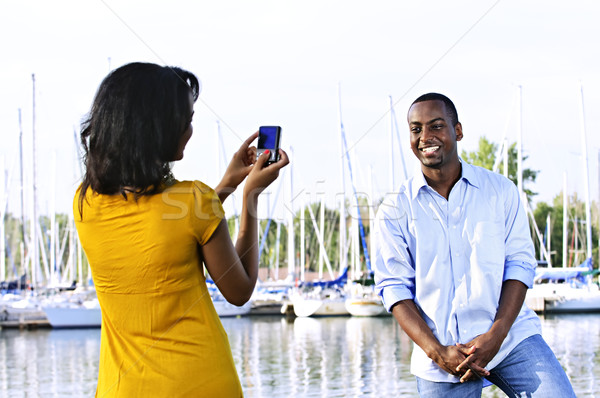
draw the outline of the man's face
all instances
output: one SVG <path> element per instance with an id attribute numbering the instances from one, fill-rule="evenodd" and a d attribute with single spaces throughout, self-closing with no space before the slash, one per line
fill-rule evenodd
<path id="1" fill-rule="evenodd" d="M 411 147 L 413 152 L 420 161 L 423 167 L 440 169 L 446 164 L 451 161 L 458 160 L 457 145 L 456 143 L 462 139 L 462 127 L 460 123 L 453 126 L 450 118 L 446 111 L 444 102 L 437 100 L 431 100 L 417 103 L 411 106 L 408 115 Z"/>

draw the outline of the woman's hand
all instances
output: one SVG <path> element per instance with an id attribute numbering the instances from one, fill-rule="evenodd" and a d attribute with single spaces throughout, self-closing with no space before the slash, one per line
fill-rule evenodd
<path id="1" fill-rule="evenodd" d="M 258 132 L 255 132 L 241 145 L 238 151 L 234 154 L 233 158 L 229 164 L 221 181 L 214 189 L 222 203 L 229 196 L 248 175 L 252 169 L 254 164 L 256 161 L 256 147 L 250 147 L 250 145 L 258 136 Z"/>
<path id="2" fill-rule="evenodd" d="M 244 196 L 250 195 L 255 198 L 278 177 L 280 169 L 284 167 L 289 163 L 289 159 L 287 153 L 281 149 L 279 149 L 279 159 L 277 162 L 267 165 L 270 154 L 269 150 L 263 152 L 254 165 L 248 176 L 244 189 Z"/>
<path id="3" fill-rule="evenodd" d="M 252 170 L 240 177 L 242 173 L 237 174 L 232 171 L 242 169 L 238 167 L 233 167 L 235 156 L 225 176 L 239 176 L 232 181 L 241 181 L 248 174 L 244 189 L 244 199 L 240 216 L 240 226 L 236 243 L 234 249 L 227 227 L 226 221 L 222 220 L 210 239 L 202 248 L 204 262 L 211 276 L 224 296 L 229 302 L 239 306 L 248 301 L 254 289 L 258 273 L 258 235 L 256 211 L 259 194 L 277 178 L 280 169 L 289 163 L 288 156 L 283 150 L 279 150 L 280 160 L 267 166 L 269 153 L 265 152 L 258 159 L 255 164 L 248 167 Z M 247 153 L 248 145 L 256 136 L 256 134 L 247 139 L 238 152 Z"/>

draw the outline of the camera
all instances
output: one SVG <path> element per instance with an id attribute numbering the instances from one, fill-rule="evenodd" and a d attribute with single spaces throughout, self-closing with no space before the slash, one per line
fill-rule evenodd
<path id="1" fill-rule="evenodd" d="M 268 158 L 267 164 L 276 163 L 279 159 L 280 138 L 281 134 L 281 127 L 277 126 L 261 126 L 259 129 L 259 133 L 257 149 L 257 158 L 266 150 L 270 150 L 269 160 Z"/>

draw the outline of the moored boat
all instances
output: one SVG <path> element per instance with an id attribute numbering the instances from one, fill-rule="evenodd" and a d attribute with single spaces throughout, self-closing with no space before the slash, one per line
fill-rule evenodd
<path id="1" fill-rule="evenodd" d="M 219 317 L 227 317 L 240 316 L 249 314 L 252 306 L 252 300 L 250 300 L 241 306 L 237 306 L 228 302 L 220 292 L 214 283 L 214 282 L 207 280 L 207 287 L 211 297 L 215 309 Z"/>
<path id="2" fill-rule="evenodd" d="M 350 315 L 345 305 L 346 295 L 340 287 L 328 287 L 326 288 L 316 287 L 309 291 L 296 291 L 291 296 L 291 300 L 295 315 L 299 317 L 322 316 L 339 316 Z"/>
<path id="3" fill-rule="evenodd" d="M 537 268 L 533 288 L 528 290 L 526 298 L 526 303 L 529 307 L 537 312 L 544 313 L 600 312 L 600 289 L 597 284 L 592 282 L 592 276 L 597 271 L 592 269 L 591 257 L 578 267 L 556 268 L 549 268 L 541 267 Z"/>
<path id="4" fill-rule="evenodd" d="M 361 316 L 365 317 L 385 315 L 387 313 L 384 307 L 380 298 L 376 297 L 357 297 L 353 298 L 349 298 L 345 300 L 345 306 L 347 310 L 351 315 L 356 316 Z"/>
<path id="5" fill-rule="evenodd" d="M 47 317 L 48 321 L 53 328 L 96 328 L 101 326 L 102 314 L 97 299 L 95 301 L 91 301 L 78 304 L 73 304 L 62 306 L 44 306 L 43 309 Z"/>
<path id="6" fill-rule="evenodd" d="M 50 324 L 54 328 L 89 328 L 100 327 L 102 322 L 102 317 L 99 302 L 97 298 L 95 289 L 84 289 L 59 293 L 46 299 L 42 302 L 41 306 Z"/>

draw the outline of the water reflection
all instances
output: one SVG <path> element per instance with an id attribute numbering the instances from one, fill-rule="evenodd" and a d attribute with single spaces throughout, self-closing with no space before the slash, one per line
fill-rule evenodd
<path id="1" fill-rule="evenodd" d="M 600 396 L 600 356 L 600 314 L 582 314 L 580 315 L 561 315 L 547 316 L 542 319 L 543 335 L 562 365 L 571 380 L 578 397 L 587 395 L 588 396 Z"/>
<path id="2" fill-rule="evenodd" d="M 76 397 L 93 396 L 96 388 L 96 381 L 98 370 L 98 363 L 100 334 L 99 330 L 43 330 L 33 331 L 3 330 L 0 335 L 0 391 L 2 396 L 17 397 L 27 396 L 32 397 L 44 396 L 55 397 Z"/>
<path id="3" fill-rule="evenodd" d="M 299 318 L 288 320 L 280 318 L 253 318 L 225 319 L 223 323 L 228 333 L 241 380 L 247 397 L 357 397 L 390 395 L 406 397 L 417 397 L 415 380 L 410 373 L 410 356 L 413 348 L 410 340 L 391 317 L 373 318 L 336 317 L 332 318 Z M 594 373 L 600 361 L 600 314 L 585 315 L 565 315 L 542 318 L 543 332 L 544 337 L 565 369 L 574 386 L 577 396 L 600 396 L 599 375 Z M 500 390 L 493 386 L 485 389 L 482 396 L 486 398 L 505 397 Z"/>
<path id="4" fill-rule="evenodd" d="M 408 371 L 412 344 L 391 317 L 363 319 L 350 317 L 334 318 L 299 318 L 288 320 L 282 318 L 256 317 L 254 318 L 224 319 L 223 323 L 228 332 L 232 348 L 246 396 L 251 397 L 312 397 L 347 397 L 402 393 L 402 397 L 415 393 L 415 381 Z"/>
<path id="5" fill-rule="evenodd" d="M 343 317 L 314 319 L 308 318 L 287 319 L 279 317 L 246 317 L 222 319 L 228 334 L 240 378 L 246 397 L 361 397 L 390 396 L 417 397 L 415 381 L 409 370 L 412 344 L 392 317 L 372 318 Z M 100 334 L 98 329 L 76 330 L 0 331 L 0 397 L 88 397 L 94 395 L 98 370 Z M 542 318 L 543 334 L 572 381 L 577 396 L 600 396 L 600 358 L 600 314 L 587 315 L 563 315 Z M 505 396 L 497 388 L 487 388 L 482 396 L 488 398 Z"/>

